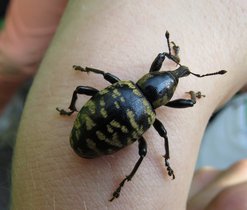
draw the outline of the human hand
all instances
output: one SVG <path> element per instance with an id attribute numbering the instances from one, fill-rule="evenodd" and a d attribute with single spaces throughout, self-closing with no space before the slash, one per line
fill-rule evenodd
<path id="1" fill-rule="evenodd" d="M 0 114 L 3 112 L 5 107 L 8 103 L 17 90 L 21 85 L 29 76 L 19 71 L 18 65 L 13 64 L 13 62 L 3 56 L 1 52 L 0 53 Z"/>
<path id="2" fill-rule="evenodd" d="M 20 86 L 24 83 L 26 79 L 31 78 L 35 73 L 54 34 L 64 10 L 67 4 L 67 0 L 43 1 L 24 0 L 23 2 L 15 1 L 11 2 L 5 21 L 4 26 L 0 33 L 0 114 L 4 109 L 4 108 Z"/>
<path id="3" fill-rule="evenodd" d="M 247 160 L 241 160 L 225 170 L 219 170 L 212 168 L 205 167 L 197 171 L 194 176 L 192 183 L 189 197 L 187 205 L 187 210 L 231 210 L 235 209 L 239 210 L 243 210 L 247 209 L 247 199 L 246 201 L 247 193 Z"/>

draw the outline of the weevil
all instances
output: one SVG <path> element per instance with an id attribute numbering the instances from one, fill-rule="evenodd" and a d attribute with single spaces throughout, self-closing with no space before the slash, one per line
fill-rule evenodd
<path id="1" fill-rule="evenodd" d="M 78 114 L 71 132 L 70 139 L 70 143 L 75 152 L 83 158 L 93 158 L 114 153 L 131 144 L 138 140 L 139 157 L 131 172 L 121 182 L 112 195 L 111 201 L 120 196 L 120 192 L 126 181 L 130 181 L 133 177 L 141 164 L 147 152 L 147 143 L 143 136 L 144 132 L 148 130 L 152 125 L 164 140 L 164 145 L 165 153 L 163 156 L 168 175 L 175 179 L 175 174 L 168 161 L 170 158 L 169 146 L 167 132 L 161 121 L 156 118 L 155 109 L 161 106 L 177 108 L 185 108 L 194 106 L 196 102 L 196 98 L 201 98 L 203 95 L 199 92 L 189 91 L 190 99 L 183 98 L 171 100 L 178 84 L 180 78 L 192 75 L 199 77 L 226 74 L 226 70 L 201 75 L 191 72 L 189 68 L 180 64 L 179 51 L 179 47 L 173 42 L 171 42 L 174 53 L 172 55 L 168 30 L 165 35 L 168 47 L 168 52 L 159 53 L 151 65 L 149 72 L 143 76 L 135 83 L 131 81 L 122 81 L 116 76 L 98 69 L 87 67 L 83 67 L 76 65 L 73 66 L 74 70 L 85 72 L 90 72 L 102 75 L 111 85 L 102 90 L 87 86 L 79 86 L 74 90 L 69 108 L 69 112 L 63 109 L 56 108 L 61 115 L 70 115 L 76 111 Z M 82 94 L 92 96 L 78 112 L 75 106 L 78 94 Z M 165 58 L 170 59 L 178 65 L 177 69 L 169 71 L 160 71 Z"/>

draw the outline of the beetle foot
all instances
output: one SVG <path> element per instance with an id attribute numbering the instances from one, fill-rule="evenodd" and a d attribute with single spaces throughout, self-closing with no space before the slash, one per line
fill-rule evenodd
<path id="1" fill-rule="evenodd" d="M 165 164 L 167 168 L 168 174 L 168 175 L 172 177 L 172 179 L 175 179 L 175 175 L 173 170 L 170 166 L 169 162 L 168 161 L 168 157 L 167 159 L 164 155 L 163 157 L 165 158 Z"/>
<path id="2" fill-rule="evenodd" d="M 108 201 L 112 202 L 114 199 L 119 197 L 120 195 L 121 188 L 120 185 L 114 193 L 113 192 L 112 198 Z"/>
<path id="3" fill-rule="evenodd" d="M 66 115 L 70 116 L 74 111 L 66 111 L 63 109 L 56 108 L 56 109 L 60 114 L 61 115 Z"/>
<path id="4" fill-rule="evenodd" d="M 174 46 L 172 47 L 173 49 L 176 56 L 179 52 L 180 50 L 180 47 L 177 45 L 176 45 L 174 41 L 171 41 L 171 44 Z"/>
<path id="5" fill-rule="evenodd" d="M 199 91 L 195 93 L 195 95 L 197 98 L 206 97 L 205 95 L 202 95 L 200 91 Z"/>
<path id="6" fill-rule="evenodd" d="M 171 44 L 174 46 L 172 47 L 174 54 L 173 59 L 176 60 L 177 63 L 180 63 L 180 59 L 178 53 L 179 55 L 180 47 L 179 46 L 175 44 L 176 43 L 172 41 Z"/>
<path id="7" fill-rule="evenodd" d="M 85 72 L 89 73 L 87 72 L 89 72 L 87 69 L 77 65 L 73 65 L 74 70 Z"/>
<path id="8" fill-rule="evenodd" d="M 131 180 L 131 176 L 126 176 L 126 178 L 122 180 L 122 181 L 119 185 L 119 186 L 114 192 L 112 195 L 112 198 L 108 201 L 112 202 L 114 199 L 119 197 L 120 195 L 121 190 L 124 185 L 126 181 L 130 181 Z"/>
<path id="9" fill-rule="evenodd" d="M 186 93 L 190 94 L 192 99 L 195 98 L 199 98 L 199 99 L 203 97 L 207 97 L 205 95 L 201 95 L 203 94 L 199 91 L 197 92 L 191 91 L 187 92 Z"/>

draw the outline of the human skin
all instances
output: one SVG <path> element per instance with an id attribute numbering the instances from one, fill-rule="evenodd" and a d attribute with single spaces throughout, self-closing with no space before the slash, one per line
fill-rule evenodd
<path id="1" fill-rule="evenodd" d="M 246 198 L 247 194 L 247 160 L 245 159 L 237 162 L 228 168 L 224 170 L 218 170 L 214 168 L 210 167 L 205 167 L 199 170 L 195 173 L 193 178 L 190 192 L 189 197 L 187 204 L 187 210 L 230 210 L 234 209 L 241 210 L 245 210 L 247 207 L 247 202 Z"/>
<path id="2" fill-rule="evenodd" d="M 215 109 L 222 105 L 236 93 L 246 82 L 246 51 L 245 47 L 247 42 L 246 27 L 246 5 L 241 5 L 239 1 L 234 3 L 228 2 L 224 3 L 212 1 L 154 1 L 131 2 L 101 1 L 97 0 L 87 1 L 70 1 L 54 39 L 41 65 L 29 94 L 23 115 L 16 144 L 13 167 L 12 209 L 138 209 L 161 209 L 178 210 L 186 208 L 186 202 L 201 138 L 209 118 Z M 167 51 L 164 34 L 168 29 L 172 40 L 181 47 L 180 57 L 181 63 L 189 67 L 192 72 L 204 74 L 224 69 L 228 71 L 225 75 L 202 78 L 191 76 L 181 79 L 173 98 L 184 98 L 189 96 L 184 93 L 191 90 L 200 91 L 207 96 L 199 100 L 193 108 L 183 109 L 175 109 L 164 107 L 157 109 L 157 118 L 163 122 L 168 132 L 170 147 L 170 163 L 175 172 L 176 179 L 172 180 L 167 174 L 163 159 L 164 151 L 163 140 L 152 127 L 144 135 L 148 145 L 148 153 L 132 181 L 125 184 L 120 197 L 112 202 L 108 201 L 121 180 L 130 172 L 138 158 L 138 147 L 136 143 L 112 155 L 90 160 L 80 158 L 72 150 L 69 145 L 69 137 L 76 115 L 68 117 L 62 116 L 55 110 L 56 107 L 65 108 L 69 105 L 73 91 L 77 85 L 86 85 L 102 89 L 109 84 L 99 75 L 89 74 L 72 71 L 72 65 L 77 64 L 84 66 L 90 66 L 110 72 L 123 80 L 131 80 L 136 81 L 147 72 L 153 60 L 159 52 Z M 89 98 L 85 96 L 80 96 L 77 104 L 79 109 Z M 167 67 L 175 67 L 171 62 L 166 62 Z"/>

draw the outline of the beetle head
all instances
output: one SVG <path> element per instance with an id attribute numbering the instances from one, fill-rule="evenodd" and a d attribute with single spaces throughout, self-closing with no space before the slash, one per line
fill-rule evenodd
<path id="1" fill-rule="evenodd" d="M 178 66 L 180 67 L 175 70 L 170 72 L 174 75 L 172 76 L 175 76 L 177 78 L 185 77 L 189 75 L 191 73 L 188 67 L 184 66 Z"/>

